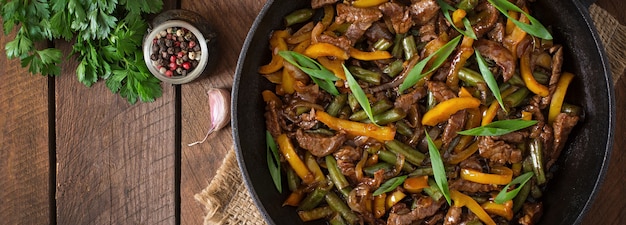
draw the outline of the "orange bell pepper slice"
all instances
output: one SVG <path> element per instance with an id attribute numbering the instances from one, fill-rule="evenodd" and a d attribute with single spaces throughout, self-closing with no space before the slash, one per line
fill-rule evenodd
<path id="1" fill-rule="evenodd" d="M 351 135 L 358 136 L 365 136 L 373 138 L 381 141 L 394 140 L 395 134 L 395 128 L 387 126 L 378 126 L 371 124 L 356 122 L 348 120 L 340 119 L 332 116 L 322 111 L 318 111 L 314 114 L 318 120 L 326 125 L 330 128 L 334 130 L 342 130 L 346 132 Z"/>
<path id="2" fill-rule="evenodd" d="M 297 189 L 291 193 L 290 194 L 287 199 L 283 202 L 282 206 L 292 206 L 296 207 L 300 205 L 301 200 L 305 197 L 305 195 L 304 191 L 300 189 Z"/>
<path id="3" fill-rule="evenodd" d="M 521 114 L 522 115 L 521 118 L 522 120 L 526 120 L 527 121 L 532 120 L 532 118 L 533 114 L 530 112 L 526 111 L 522 111 Z"/>
<path id="4" fill-rule="evenodd" d="M 283 51 L 288 49 L 285 39 L 290 35 L 288 31 L 284 30 L 278 30 L 273 32 L 270 41 L 270 47 L 272 51 L 272 58 L 269 64 L 261 66 L 258 71 L 259 73 L 264 74 L 268 74 L 273 73 L 277 71 L 283 67 L 283 63 L 284 59 L 278 54 L 279 51 Z"/>
<path id="5" fill-rule="evenodd" d="M 503 166 L 491 167 L 493 174 L 483 173 L 482 172 L 470 169 L 462 169 L 460 174 L 461 178 L 472 182 L 483 184 L 488 184 L 505 185 L 511 182 L 513 173 L 511 169 L 507 167 Z"/>
<path id="6" fill-rule="evenodd" d="M 452 14 L 452 20 L 455 26 L 458 27 L 462 27 L 464 26 L 462 20 L 462 19 L 466 17 L 467 13 L 465 10 L 461 9 L 456 9 Z"/>
<path id="7" fill-rule="evenodd" d="M 406 178 L 403 184 L 403 188 L 408 192 L 413 194 L 418 193 L 424 188 L 429 187 L 428 180 L 428 176 L 417 176 L 413 177 L 410 177 Z"/>
<path id="8" fill-rule="evenodd" d="M 389 1 L 390 0 L 356 0 L 352 2 L 352 6 L 355 7 L 360 8 L 364 8 L 377 6 Z"/>
<path id="9" fill-rule="evenodd" d="M 348 53 L 344 50 L 332 44 L 323 42 L 319 42 L 319 43 L 312 44 L 308 47 L 305 50 L 303 54 L 309 57 L 317 59 L 318 58 L 324 56 L 330 56 L 335 57 L 341 60 L 345 60 L 349 58 L 349 57 Z"/>
<path id="10" fill-rule="evenodd" d="M 482 221 L 486 224 L 489 225 L 494 225 L 496 224 L 486 211 L 473 199 L 467 195 L 463 194 L 456 190 L 450 190 L 450 196 L 451 198 L 454 202 L 454 206 L 457 207 L 461 207 L 465 206 L 466 207 L 471 211 Z"/>
<path id="11" fill-rule="evenodd" d="M 481 104 L 479 99 L 471 97 L 460 97 L 456 98 L 452 98 L 448 100 L 442 102 L 438 104 L 430 110 L 424 114 L 422 121 L 422 125 L 434 126 L 441 122 L 446 121 L 450 116 L 459 111 L 464 109 L 473 108 L 477 108 Z"/>
<path id="12" fill-rule="evenodd" d="M 302 179 L 305 184 L 311 184 L 314 180 L 314 176 L 302 160 L 295 151 L 294 147 L 289 139 L 286 134 L 282 134 L 277 137 L 277 143 L 281 152 L 283 156 L 294 170 L 298 176 Z"/>
<path id="13" fill-rule="evenodd" d="M 484 210 L 489 213 L 501 216 L 506 219 L 510 221 L 513 217 L 513 202 L 514 201 L 510 200 L 507 201 L 502 204 L 498 204 L 491 200 L 486 202 L 481 205 Z"/>
<path id="14" fill-rule="evenodd" d="M 262 92 L 262 96 L 265 103 L 266 101 L 266 104 L 269 104 L 269 102 L 275 102 L 275 104 L 279 107 L 283 106 L 282 105 L 282 102 L 278 96 L 271 91 L 269 90 L 265 90 Z"/>
<path id="15" fill-rule="evenodd" d="M 547 87 L 537 82 L 534 77 L 531 70 L 530 63 L 530 52 L 526 51 L 522 56 L 520 60 L 520 69 L 521 75 L 525 83 L 527 88 L 532 92 L 543 97 L 547 97 L 549 95 L 549 91 Z"/>
<path id="16" fill-rule="evenodd" d="M 368 61 L 379 60 L 384 59 L 388 59 L 394 57 L 389 52 L 385 51 L 376 51 L 368 52 L 359 50 L 351 47 L 349 51 L 351 57 L 359 60 Z"/>
<path id="17" fill-rule="evenodd" d="M 481 123 L 481 127 L 482 126 L 486 125 L 492 122 L 496 115 L 498 108 L 500 108 L 500 107 L 497 101 L 494 101 L 484 113 L 483 116 Z"/>
<path id="18" fill-rule="evenodd" d="M 574 75 L 568 72 L 564 72 L 560 77 L 555 90 L 552 96 L 552 99 L 550 103 L 548 115 L 548 120 L 549 124 L 552 124 L 558 115 L 561 111 L 561 110 L 565 95 L 570 84 L 573 79 Z"/>

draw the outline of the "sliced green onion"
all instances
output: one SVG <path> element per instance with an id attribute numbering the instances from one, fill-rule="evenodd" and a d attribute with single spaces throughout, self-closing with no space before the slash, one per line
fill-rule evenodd
<path id="1" fill-rule="evenodd" d="M 540 38 L 548 40 L 554 39 L 547 29 L 536 19 L 524 11 L 514 4 L 506 0 L 487 0 L 495 7 L 515 24 L 527 33 Z M 524 14 L 529 20 L 531 24 L 526 24 L 519 21 L 512 17 L 508 14 L 508 10 L 509 10 Z"/>
<path id="2" fill-rule="evenodd" d="M 368 99 L 365 93 L 359 85 L 358 83 L 350 72 L 345 66 L 346 65 L 342 65 L 342 66 L 344 70 L 349 87 L 349 88 L 365 113 L 366 113 L 369 119 L 372 123 L 376 124 L 375 120 L 374 119 L 372 110 Z"/>
<path id="3" fill-rule="evenodd" d="M 266 131 L 267 154 L 267 161 L 270 173 L 271 176 L 275 185 L 280 194 L 281 192 L 282 194 L 281 176 L 280 169 L 280 159 L 276 144 L 272 136 L 269 131 Z"/>
<path id="4" fill-rule="evenodd" d="M 477 40 L 477 37 L 472 28 L 469 19 L 465 18 L 462 19 L 463 25 L 464 23 L 465 30 L 462 30 L 455 25 L 450 15 L 450 11 L 455 11 L 456 9 L 442 0 L 437 0 L 437 2 L 442 10 L 443 14 L 447 21 L 451 24 L 453 28 L 463 35 L 471 38 Z"/>
<path id="5" fill-rule="evenodd" d="M 479 52 L 479 51 L 475 50 L 476 61 L 477 61 L 481 74 L 486 83 L 503 110 L 506 112 L 506 108 L 503 103 L 500 90 L 499 89 L 497 82 L 494 76 L 489 69 L 485 60 Z"/>
<path id="6" fill-rule="evenodd" d="M 280 51 L 279 54 L 284 59 L 304 72 L 321 88 L 335 96 L 340 94 L 339 93 L 333 82 L 339 79 L 329 70 L 324 67 L 316 61 L 306 56 L 296 52 L 292 51 Z"/>
<path id="7" fill-rule="evenodd" d="M 478 127 L 471 129 L 458 132 L 457 133 L 462 135 L 477 136 L 498 136 L 506 134 L 529 127 L 538 123 L 534 120 L 530 120 L 515 119 L 511 120 L 505 120 L 495 121 L 483 126 Z"/>
<path id="8" fill-rule="evenodd" d="M 395 177 L 388 180 L 381 185 L 372 195 L 375 196 L 381 195 L 381 194 L 389 192 L 393 190 L 401 184 L 402 184 L 407 177 L 407 175 L 402 176 L 396 177 Z"/>
<path id="9" fill-rule="evenodd" d="M 439 49 L 432 54 L 418 62 L 411 70 L 399 88 L 399 92 L 402 92 L 412 86 L 416 84 L 422 78 L 438 69 L 447 59 L 456 47 L 461 39 L 461 34 L 455 38 L 447 43 Z M 431 67 L 427 72 L 422 73 L 427 64 L 433 57 L 437 57 L 436 58 Z"/>
<path id="10" fill-rule="evenodd" d="M 428 132 L 425 132 L 428 142 L 428 146 L 431 163 L 431 168 L 432 166 L 435 181 L 440 190 L 446 199 L 449 205 L 451 205 L 450 193 L 447 180 L 445 169 L 443 162 L 438 149 L 432 140 Z"/>
<path id="11" fill-rule="evenodd" d="M 504 187 L 499 193 L 494 200 L 495 203 L 499 204 L 503 204 L 503 203 L 516 197 L 519 192 L 526 183 L 532 178 L 533 174 L 533 172 L 532 171 L 523 174 L 517 177 Z M 516 185 L 519 184 L 519 186 L 513 190 L 511 191 L 507 191 L 511 185 Z"/>

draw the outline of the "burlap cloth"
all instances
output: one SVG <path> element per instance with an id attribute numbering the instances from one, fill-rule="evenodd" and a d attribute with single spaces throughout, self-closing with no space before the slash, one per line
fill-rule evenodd
<path id="1" fill-rule="evenodd" d="M 253 202 L 245 185 L 237 163 L 235 151 L 232 148 L 227 154 L 222 165 L 218 170 L 215 177 L 210 183 L 202 192 L 195 195 L 195 199 L 206 207 L 206 213 L 204 221 L 204 225 L 221 224 L 255 224 L 262 225 L 266 224 L 264 220 Z M 626 27 L 622 25 L 612 16 L 607 12 L 594 4 L 590 8 L 590 13 L 609 56 L 610 64 L 614 82 L 618 82 L 626 67 Z"/>

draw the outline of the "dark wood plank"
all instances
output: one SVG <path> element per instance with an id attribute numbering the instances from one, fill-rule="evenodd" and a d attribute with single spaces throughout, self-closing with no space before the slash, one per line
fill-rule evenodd
<path id="1" fill-rule="evenodd" d="M 21 68 L 19 59 L 8 60 L 4 48 L 5 44 L 15 37 L 14 33 L 10 35 L 0 35 L 0 64 L 4 65 L 0 69 L 0 117 L 0 188 L 0 218 L 2 224 L 48 224 L 50 219 L 50 177 L 48 119 L 48 78 L 38 75 L 31 75 L 26 68 Z"/>
<path id="2" fill-rule="evenodd" d="M 70 61 L 63 66 L 63 75 L 56 80 L 56 89 L 57 178 L 57 224 L 176 224 L 176 197 L 175 116 L 175 93 L 174 86 L 163 84 L 163 96 L 152 103 L 138 103 L 132 106 L 124 99 L 112 93 L 100 82 L 89 88 L 78 82 L 75 74 L 76 62 Z M 62 43 L 57 46 L 67 53 L 71 50 L 71 43 Z"/>
<path id="3" fill-rule="evenodd" d="M 181 8 L 194 11 L 204 16 L 206 20 L 218 34 L 218 60 L 215 69 L 193 83 L 183 85 L 181 93 L 182 101 L 182 143 L 181 184 L 181 224 L 202 224 L 202 217 L 205 213 L 204 208 L 192 197 L 206 187 L 214 176 L 216 171 L 221 165 L 226 152 L 232 148 L 231 130 L 229 126 L 213 134 L 205 143 L 190 147 L 186 144 L 202 139 L 210 125 L 209 118 L 209 109 L 206 92 L 210 88 L 231 88 L 237 60 L 240 50 L 246 35 L 254 19 L 266 1 L 231 1 L 227 0 L 193 1 L 182 1 Z"/>

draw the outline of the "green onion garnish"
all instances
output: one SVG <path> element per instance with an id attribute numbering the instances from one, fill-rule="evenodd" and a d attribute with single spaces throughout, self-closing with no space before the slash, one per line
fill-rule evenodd
<path id="1" fill-rule="evenodd" d="M 538 123 L 534 120 L 530 120 L 515 119 L 511 120 L 505 120 L 495 121 L 483 126 L 478 127 L 471 129 L 458 132 L 457 133 L 462 135 L 477 136 L 498 136 L 506 134 L 529 127 Z"/>
<path id="2" fill-rule="evenodd" d="M 486 83 L 503 110 L 506 112 L 507 111 L 503 103 L 500 90 L 499 89 L 497 82 L 494 76 L 487 65 L 487 63 L 479 52 L 479 51 L 475 50 L 476 61 L 477 61 L 481 74 Z"/>
<path id="3" fill-rule="evenodd" d="M 435 181 L 437 185 L 446 199 L 449 205 L 451 205 L 450 193 L 447 180 L 445 169 L 442 159 L 438 150 L 428 133 L 425 131 L 428 142 L 428 146 L 431 163 L 431 168 L 432 166 Z"/>
<path id="4" fill-rule="evenodd" d="M 402 184 L 407 177 L 407 175 L 402 176 L 396 177 L 395 177 L 388 180 L 381 185 L 372 195 L 375 196 L 381 195 L 381 194 L 389 192 L 393 190 L 401 184 Z"/>
<path id="5" fill-rule="evenodd" d="M 461 39 L 462 35 L 460 35 L 455 38 L 447 43 L 439 49 L 432 54 L 418 62 L 411 70 L 399 88 L 399 92 L 402 92 L 412 86 L 416 84 L 422 78 L 438 69 L 445 61 L 456 47 Z M 422 72 L 427 64 L 433 57 L 436 57 L 429 71 L 422 73 Z"/>
<path id="6" fill-rule="evenodd" d="M 275 185 L 280 194 L 281 192 L 282 194 L 281 176 L 280 169 L 280 159 L 276 144 L 272 136 L 269 131 L 266 131 L 267 154 L 267 161 L 270 173 L 271 176 Z"/>
<path id="7" fill-rule="evenodd" d="M 444 16 L 446 19 L 451 25 L 451 26 L 461 34 L 469 37 L 476 40 L 478 38 L 477 37 L 472 28 L 470 22 L 466 17 L 462 19 L 463 25 L 464 23 L 465 30 L 462 30 L 455 25 L 450 15 L 450 11 L 455 11 L 456 9 L 445 2 L 441 0 L 437 0 L 438 5 L 439 4 Z"/>
<path id="8" fill-rule="evenodd" d="M 358 83 L 350 72 L 345 66 L 346 65 L 342 65 L 348 84 L 349 88 L 360 105 L 363 110 L 366 114 L 371 122 L 377 125 L 373 117 L 373 113 L 368 99 L 365 93 L 359 85 Z"/>
<path id="9" fill-rule="evenodd" d="M 515 198 L 521 189 L 532 177 L 533 176 L 533 172 L 532 171 L 523 174 L 517 177 L 504 187 L 499 193 L 494 200 L 494 202 L 498 204 L 502 204 L 507 201 L 512 199 Z M 519 186 L 513 190 L 511 191 L 507 191 L 511 185 L 516 185 L 519 184 Z"/>
<path id="10" fill-rule="evenodd" d="M 306 56 L 296 52 L 292 51 L 280 51 L 279 54 L 282 57 L 288 62 L 295 66 L 301 70 L 305 73 L 321 88 L 335 96 L 340 94 L 335 86 L 334 81 L 337 81 L 339 79 L 329 70 L 324 67 L 316 61 Z"/>
<path id="11" fill-rule="evenodd" d="M 524 11 L 514 4 L 506 0 L 488 0 L 489 4 L 490 3 L 508 18 L 515 24 L 527 33 L 540 38 L 548 40 L 552 40 L 553 38 L 547 29 L 536 19 Z M 508 14 L 508 10 L 509 10 L 524 14 L 529 20 L 530 24 L 523 23 L 513 18 Z"/>

